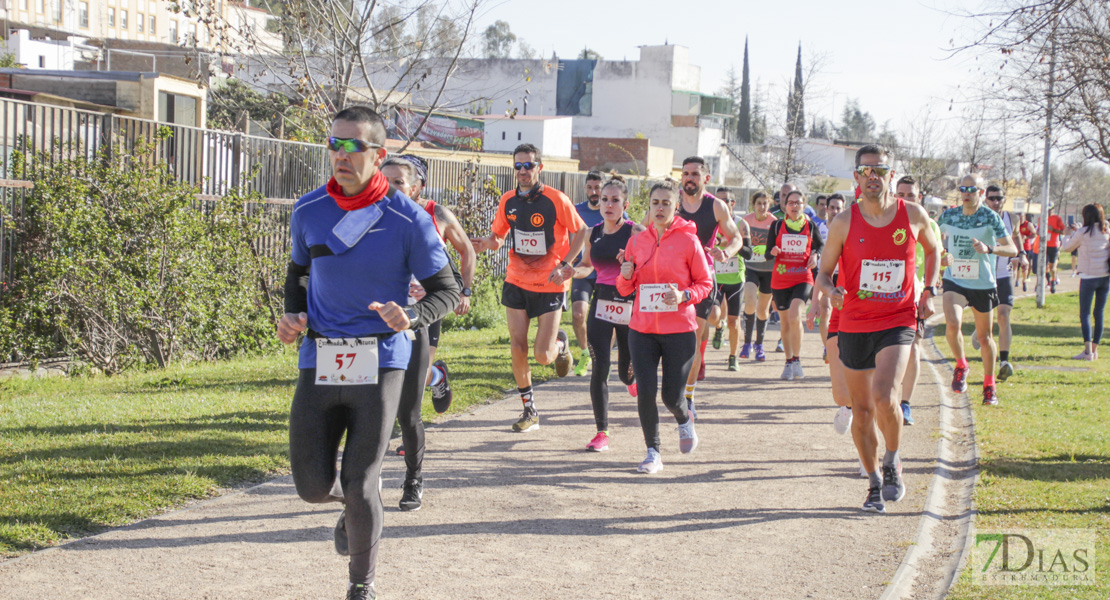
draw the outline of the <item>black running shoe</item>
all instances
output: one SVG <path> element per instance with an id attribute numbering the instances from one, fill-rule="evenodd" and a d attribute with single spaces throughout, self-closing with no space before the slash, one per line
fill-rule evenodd
<path id="1" fill-rule="evenodd" d="M 882 470 L 883 475 L 882 498 L 886 501 L 898 502 L 905 496 L 905 487 L 902 475 L 902 467 L 900 459 L 896 465 L 883 465 Z"/>
<path id="2" fill-rule="evenodd" d="M 348 538 L 345 525 L 345 510 L 343 510 L 340 515 L 334 530 L 334 544 L 337 554 L 344 556 L 349 555 L 349 551 Z"/>
<path id="3" fill-rule="evenodd" d="M 441 369 L 443 377 L 438 384 L 432 386 L 432 398 L 433 406 L 437 413 L 444 413 L 449 409 L 452 402 L 453 396 L 448 377 L 449 373 L 446 365 L 443 360 L 438 360 L 433 364 L 433 368 Z"/>
<path id="4" fill-rule="evenodd" d="M 375 589 L 373 584 L 366 585 L 362 584 L 351 585 L 346 596 L 346 600 L 376 600 L 377 597 Z"/>
<path id="5" fill-rule="evenodd" d="M 422 480 L 418 479 L 409 479 L 404 482 L 403 489 L 403 495 L 399 503 L 400 510 L 405 511 L 415 511 L 420 509 L 422 505 Z"/>
<path id="6" fill-rule="evenodd" d="M 885 506 L 881 492 L 882 488 L 880 487 L 870 487 L 868 493 L 867 497 L 863 505 L 862 510 L 866 512 L 873 512 L 883 514 L 885 513 Z"/>

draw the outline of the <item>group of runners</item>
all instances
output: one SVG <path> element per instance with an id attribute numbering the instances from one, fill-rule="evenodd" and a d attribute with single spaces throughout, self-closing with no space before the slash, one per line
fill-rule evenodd
<path id="1" fill-rule="evenodd" d="M 522 434 L 540 428 L 540 403 L 532 386 L 531 360 L 554 367 L 559 376 L 590 374 L 590 397 L 597 430 L 584 448 L 598 452 L 609 449 L 609 384 L 615 344 L 617 376 L 636 401 L 647 454 L 636 470 L 650 474 L 663 469 L 658 398 L 678 423 L 678 451 L 689 454 L 698 447 L 696 393 L 712 328 L 729 328 L 728 371 L 739 370 L 739 358 L 765 362 L 764 337 L 772 303 L 780 319 L 785 381 L 805 378 L 800 358 L 803 331 L 820 323 L 837 411 L 832 422 L 841 434 L 851 430 L 868 490 L 863 510 L 879 512 L 905 494 L 898 451 L 903 426 L 913 424 L 909 403 L 915 381 L 923 320 L 932 315 L 942 263 L 945 267 L 942 302 L 956 364 L 953 390 L 965 390 L 967 369 L 959 326 L 965 306 L 972 310 L 985 370 L 984 403 L 997 403 L 991 323 L 1003 290 L 1003 307 L 1013 303 L 1002 282 L 1022 245 L 1021 231 L 1000 214 L 1002 191 L 969 174 L 960 183 L 961 204 L 933 222 L 920 204 L 920 191 L 911 177 L 894 182 L 888 151 L 870 144 L 856 153 L 857 202 L 836 194 L 821 198 L 815 212 L 797 187 L 788 183 L 773 197 L 761 192 L 751 197 L 751 212 L 739 217 L 729 189 L 705 190 L 712 174 L 700 156 L 684 159 L 680 181 L 667 179 L 651 186 L 646 214 L 639 224 L 628 217 L 629 189 L 621 176 L 588 175 L 585 201 L 576 206 L 564 193 L 541 183 L 542 157 L 538 147 L 522 143 L 513 153 L 516 187 L 500 197 L 489 235 L 469 238 L 449 209 L 422 197 L 428 165 L 416 156 L 386 156 L 384 121 L 368 107 L 351 107 L 335 115 L 328 142 L 334 178 L 297 201 L 291 222 L 292 250 L 285 286 L 285 314 L 277 326 L 280 340 L 291 344 L 303 334 L 290 422 L 290 463 L 297 492 L 305 501 L 343 503 L 334 534 L 336 551 L 349 557 L 348 599 L 374 598 L 374 568 L 382 527 L 381 468 L 394 420 L 400 420 L 406 467 L 400 510 L 418 510 L 422 505 L 424 437 L 419 410 L 425 387 L 431 387 L 434 409 L 443 413 L 452 402 L 447 364 L 434 358 L 441 320 L 448 312 L 467 313 L 478 253 L 510 247 L 500 302 L 506 307 L 512 369 L 523 410 L 511 429 Z M 1000 380 L 1012 375 L 1006 334 L 999 336 Z M 575 344 L 559 325 L 569 290 Z M 461 263 L 455 266 L 445 245 L 455 248 Z M 1008 310 L 998 310 L 1000 324 L 1008 322 Z M 342 467 L 336 463 L 344 434 Z"/>

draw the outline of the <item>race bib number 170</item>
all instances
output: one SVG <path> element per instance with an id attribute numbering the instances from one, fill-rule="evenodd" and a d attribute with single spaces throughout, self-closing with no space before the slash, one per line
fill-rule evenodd
<path id="1" fill-rule="evenodd" d="M 515 253 L 523 255 L 534 255 L 541 256 L 547 253 L 545 233 L 542 231 L 536 231 L 530 232 L 516 230 L 514 236 L 514 249 Z"/>

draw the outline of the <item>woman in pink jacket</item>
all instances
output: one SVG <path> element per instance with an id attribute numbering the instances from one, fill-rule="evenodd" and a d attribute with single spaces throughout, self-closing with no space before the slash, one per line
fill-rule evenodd
<path id="1" fill-rule="evenodd" d="M 693 223 L 675 215 L 680 198 L 678 183 L 668 178 L 652 187 L 648 212 L 651 227 L 631 238 L 623 254 L 621 272 L 616 281 L 618 292 L 623 296 L 636 294 L 629 334 L 632 365 L 638 388 L 638 411 L 648 450 L 647 456 L 637 469 L 644 473 L 656 473 L 663 468 L 660 452 L 659 417 L 655 396 L 659 387 L 657 371 L 662 360 L 662 400 L 679 424 L 679 448 L 682 453 L 693 452 L 698 440 L 683 394 L 685 382 L 690 372 L 696 348 L 696 305 L 708 295 L 712 286 L 711 275 Z"/>

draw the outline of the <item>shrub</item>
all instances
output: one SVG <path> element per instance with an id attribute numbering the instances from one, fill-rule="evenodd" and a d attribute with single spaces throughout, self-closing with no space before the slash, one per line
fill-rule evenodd
<path id="1" fill-rule="evenodd" d="M 77 356 L 110 375 L 139 364 L 164 366 L 173 360 L 217 358 L 275 346 L 273 331 L 279 299 L 268 283 L 276 271 L 272 262 L 258 255 L 252 243 L 262 232 L 264 220 L 256 198 L 234 191 L 221 198 L 198 201 L 194 187 L 178 181 L 165 164 L 152 161 L 149 145 L 139 144 L 133 152 L 115 149 L 109 157 L 75 155 L 37 156 L 27 167 L 17 163 L 19 176 L 36 182 L 19 213 L 6 217 L 18 242 L 8 290 L 0 298 L 0 355 L 24 361 L 61 355 Z"/>

